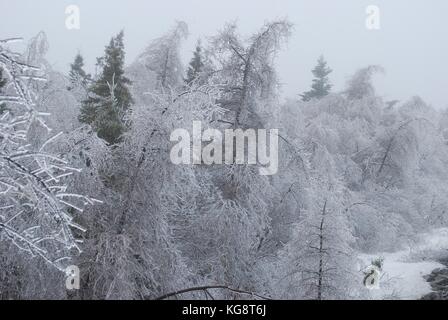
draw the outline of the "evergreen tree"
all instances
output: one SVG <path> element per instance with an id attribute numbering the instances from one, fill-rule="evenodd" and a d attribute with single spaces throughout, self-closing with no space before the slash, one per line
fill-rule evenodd
<path id="1" fill-rule="evenodd" d="M 91 76 L 85 72 L 83 68 L 84 66 L 84 62 L 83 58 L 80 53 L 78 53 L 75 58 L 74 62 L 70 65 L 70 68 L 69 77 L 71 85 L 68 89 L 70 90 L 79 86 L 86 88 L 90 80 Z"/>
<path id="2" fill-rule="evenodd" d="M 310 91 L 305 92 L 301 96 L 303 101 L 309 101 L 315 98 L 319 99 L 329 94 L 330 90 L 331 90 L 332 86 L 327 76 L 332 72 L 332 69 L 328 67 L 326 62 L 323 56 L 319 57 L 317 66 L 312 70 L 314 77 L 312 86 Z"/>
<path id="3" fill-rule="evenodd" d="M 133 101 L 128 85 L 132 82 L 124 76 L 124 61 L 125 55 L 123 39 L 124 34 L 122 30 L 117 36 L 112 38 L 109 44 L 105 49 L 105 55 L 98 61 L 102 61 L 102 71 L 97 80 L 93 83 L 89 89 L 89 96 L 83 103 L 79 120 L 84 123 L 91 124 L 93 128 L 97 133 L 99 137 L 105 140 L 110 144 L 114 144 L 120 141 L 120 137 L 126 128 L 122 119 L 125 111 L 130 107 Z"/>
<path id="4" fill-rule="evenodd" d="M 3 78 L 3 72 L 1 68 L 0 69 L 0 93 L 2 92 L 2 88 L 6 85 L 6 79 Z M 5 104 L 0 104 L 0 115 L 4 113 L 6 109 L 7 109 Z"/>
<path id="5" fill-rule="evenodd" d="M 187 71 L 187 77 L 185 80 L 186 84 L 190 84 L 199 77 L 201 72 L 202 72 L 204 65 L 203 61 L 202 50 L 200 41 L 198 41 L 195 51 L 193 53 L 193 57 L 189 63 L 189 67 Z"/>

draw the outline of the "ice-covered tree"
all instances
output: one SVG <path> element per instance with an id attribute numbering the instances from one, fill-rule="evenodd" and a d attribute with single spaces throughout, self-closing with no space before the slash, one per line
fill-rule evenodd
<path id="1" fill-rule="evenodd" d="M 123 143 L 116 147 L 100 168 L 100 176 L 105 188 L 106 199 L 110 199 L 110 205 L 105 205 L 104 209 L 107 214 L 103 214 L 98 227 L 92 233 L 92 245 L 84 259 L 88 275 L 86 293 L 99 298 L 152 298 L 194 284 L 195 274 L 187 266 L 180 250 L 181 242 L 173 230 L 181 226 L 175 222 L 181 218 L 175 216 L 175 208 L 180 199 L 171 203 L 171 195 L 175 195 L 177 185 L 181 184 L 183 193 L 192 188 L 192 180 L 182 179 L 179 174 L 181 167 L 172 164 L 169 158 L 170 134 L 172 129 L 182 125 L 194 115 L 199 119 L 206 115 L 212 114 L 216 108 L 214 103 L 219 91 L 216 87 L 201 86 L 174 93 L 161 93 L 156 91 L 151 94 L 152 105 L 136 105 L 129 115 L 132 125 L 130 129 L 124 136 Z M 178 118 L 179 113 L 185 113 L 185 118 Z M 112 199 L 122 199 L 118 204 Z M 90 261 L 100 261 L 95 264 Z"/>
<path id="2" fill-rule="evenodd" d="M 212 40 L 209 52 L 210 58 L 215 65 L 215 70 L 220 70 L 219 74 L 223 79 L 225 94 L 220 102 L 222 106 L 230 111 L 230 121 L 235 127 L 239 127 L 251 125 L 256 127 L 260 125 L 259 116 L 269 114 L 273 110 L 269 110 L 267 100 L 274 97 L 277 89 L 277 82 L 275 69 L 272 62 L 281 46 L 289 37 L 292 26 L 286 19 L 266 23 L 261 29 L 244 42 L 237 32 L 237 25 L 229 24 L 216 36 Z M 266 103 L 258 103 L 260 99 Z"/>
<path id="3" fill-rule="evenodd" d="M 134 90 L 137 89 L 138 94 L 141 95 L 148 91 L 149 88 L 154 88 L 160 91 L 174 89 L 183 84 L 183 78 L 184 70 L 180 56 L 180 49 L 182 41 L 188 36 L 188 25 L 184 22 L 180 21 L 168 32 L 159 38 L 152 41 L 142 54 L 135 60 L 127 70 L 128 73 L 134 83 Z"/>
<path id="4" fill-rule="evenodd" d="M 283 199 L 287 200 L 287 196 L 295 195 L 293 199 L 300 204 L 296 206 L 283 207 L 287 210 L 295 210 L 289 216 L 291 235 L 285 245 L 279 252 L 279 261 L 273 264 L 278 271 L 274 276 L 276 284 L 272 290 L 282 297 L 296 299 L 316 299 L 349 298 L 359 285 L 355 263 L 353 246 L 356 241 L 352 234 L 351 225 L 345 211 L 346 203 L 351 201 L 352 197 L 340 174 L 338 157 L 330 152 L 321 142 L 329 138 L 317 136 L 310 130 L 310 138 L 302 141 L 300 154 L 304 157 L 305 175 L 301 180 L 296 178 Z M 301 136 L 306 139 L 306 129 Z"/>
<path id="5" fill-rule="evenodd" d="M 87 89 L 87 87 L 91 78 L 90 74 L 87 74 L 85 70 L 84 69 L 84 60 L 83 56 L 79 53 L 75 56 L 74 62 L 70 65 L 69 77 L 71 85 L 70 84 L 69 90 L 72 90 L 80 87 L 84 89 Z"/>
<path id="6" fill-rule="evenodd" d="M 39 32 L 35 37 L 31 38 L 27 45 L 24 56 L 24 61 L 29 64 L 33 65 L 40 66 L 41 72 L 46 74 L 46 82 L 30 83 L 31 89 L 40 92 L 36 104 L 39 110 L 52 114 L 47 119 L 47 124 L 57 132 L 61 131 L 67 132 L 79 126 L 78 117 L 80 105 L 80 101 L 85 98 L 85 91 L 75 90 L 68 91 L 70 84 L 65 75 L 53 69 L 53 68 L 46 58 L 46 54 L 49 48 L 49 42 L 44 32 Z M 31 135 L 32 137 L 32 143 L 38 144 L 44 142 L 46 131 L 39 127 L 33 126 Z"/>
<path id="7" fill-rule="evenodd" d="M 260 258 L 273 252 L 266 250 L 265 243 L 269 248 L 273 199 L 278 195 L 267 177 L 260 176 L 256 166 L 238 165 L 221 165 L 199 166 L 194 170 L 193 181 L 183 186 L 178 181 L 175 185 L 185 200 L 194 195 L 194 204 L 183 200 L 180 207 L 174 209 L 176 219 L 182 221 L 182 227 L 176 228 L 177 232 L 182 239 L 189 239 L 187 245 L 182 245 L 182 250 L 202 277 L 214 282 L 251 291 L 265 292 L 266 286 L 258 284 L 265 283 L 267 275 L 263 270 Z M 265 24 L 266 25 L 246 42 L 237 34 L 235 25 L 227 26 L 222 32 L 212 39 L 207 52 L 213 65 L 207 82 L 221 88 L 215 102 L 222 111 L 218 114 L 211 114 L 207 125 L 222 128 L 247 128 L 256 122 L 256 127 L 263 127 L 264 114 L 261 112 L 267 101 L 274 101 L 276 96 L 275 83 L 275 71 L 273 67 L 273 59 L 280 45 L 289 34 L 290 23 L 282 21 Z M 187 211 L 201 213 L 188 218 L 181 213 Z M 228 292 L 219 297 L 236 297 Z M 262 196 L 266 191 L 270 196 Z"/>
<path id="8" fill-rule="evenodd" d="M 365 97 L 374 95 L 375 91 L 371 80 L 372 80 L 373 75 L 379 72 L 384 72 L 383 68 L 379 66 L 372 65 L 357 71 L 349 81 L 348 84 L 348 89 L 345 91 L 349 99 L 361 99 Z"/>
<path id="9" fill-rule="evenodd" d="M 60 270 L 65 270 L 64 266 L 69 262 L 73 249 L 81 251 L 76 233 L 86 230 L 73 220 L 71 212 L 76 211 L 83 212 L 82 206 L 96 201 L 91 198 L 72 193 L 66 183 L 67 177 L 76 172 L 64 157 L 48 152 L 49 147 L 60 135 L 54 134 L 36 149 L 28 143 L 30 127 L 37 123 L 46 128 L 49 134 L 51 130 L 46 124 L 45 118 L 47 114 L 37 110 L 36 103 L 39 93 L 31 89 L 30 83 L 45 81 L 44 75 L 37 67 L 24 63 L 20 55 L 12 51 L 7 45 L 15 39 L 0 40 L 0 66 L 4 72 L 9 85 L 0 98 L 0 103 L 4 103 L 14 112 L 4 112 L 0 119 L 0 204 L 1 208 L 0 221 L 0 239 L 11 241 L 18 250 L 40 258 Z"/>

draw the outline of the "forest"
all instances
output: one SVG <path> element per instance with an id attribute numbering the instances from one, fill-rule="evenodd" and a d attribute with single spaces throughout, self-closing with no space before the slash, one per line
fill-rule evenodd
<path id="1" fill-rule="evenodd" d="M 376 92 L 372 77 L 385 71 L 381 66 L 371 65 L 357 71 L 340 91 L 333 90 L 331 79 L 333 72 L 323 55 L 317 58 L 310 90 L 284 100 L 280 98 L 281 82 L 276 70 L 278 52 L 284 49 L 294 27 L 287 19 L 265 22 L 254 34 L 242 35 L 236 23 L 227 23 L 211 37 L 200 40 L 185 66 L 181 58 L 180 49 L 188 34 L 188 24 L 179 21 L 157 39 L 147 39 L 147 48 L 133 61 L 126 61 L 125 31 L 112 35 L 101 57 L 87 57 L 73 51 L 73 62 L 67 75 L 55 69 L 46 57 L 50 40 L 43 31 L 28 41 L 25 52 L 16 52 L 15 45 L 19 38 L 0 39 L 0 299 L 130 299 L 135 300 L 170 299 L 372 299 L 372 292 L 365 284 L 367 263 L 361 258 L 367 255 L 379 269 L 389 261 L 380 254 L 412 248 L 422 234 L 447 226 L 448 190 L 448 112 L 431 106 L 416 95 L 405 101 L 386 100 Z M 202 122 L 202 129 L 278 129 L 278 170 L 273 175 L 260 175 L 260 164 L 173 163 L 170 158 L 172 132 L 180 127 L 191 131 L 194 120 Z M 71 265 L 80 269 L 79 290 L 69 290 L 66 286 L 66 270 Z M 95 75 L 85 71 L 85 59 L 97 61 Z M 397 298 L 393 292 L 387 298 Z"/>

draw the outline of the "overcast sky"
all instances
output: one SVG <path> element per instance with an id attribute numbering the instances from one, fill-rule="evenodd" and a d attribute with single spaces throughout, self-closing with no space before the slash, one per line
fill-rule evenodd
<path id="1" fill-rule="evenodd" d="M 133 60 L 151 40 L 166 32 L 178 19 L 189 23 L 190 36 L 183 48 L 184 64 L 188 62 L 197 39 L 212 35 L 228 21 L 237 21 L 242 34 L 249 34 L 257 30 L 265 21 L 284 17 L 289 19 L 295 27 L 292 37 L 278 58 L 278 69 L 283 88 L 283 96 L 294 97 L 309 88 L 312 76 L 310 72 L 320 54 L 324 54 L 334 72 L 330 77 L 337 90 L 342 90 L 348 77 L 357 69 L 372 64 L 382 65 L 386 70 L 386 75 L 376 77 L 378 92 L 387 99 L 405 99 L 417 94 L 437 108 L 448 107 L 447 81 L 448 67 L 448 0 L 442 0 L 272 0 L 70 0 L 0 0 L 0 38 L 22 36 L 27 40 L 41 30 L 46 31 L 50 44 L 48 59 L 56 69 L 67 71 L 70 63 L 79 49 L 84 56 L 89 70 L 92 71 L 97 56 L 101 56 L 109 38 L 124 27 L 127 62 Z M 74 3 L 80 7 L 81 30 L 68 30 L 65 26 L 65 7 Z M 381 30 L 368 30 L 365 25 L 367 5 L 377 5 L 381 11 Z"/>

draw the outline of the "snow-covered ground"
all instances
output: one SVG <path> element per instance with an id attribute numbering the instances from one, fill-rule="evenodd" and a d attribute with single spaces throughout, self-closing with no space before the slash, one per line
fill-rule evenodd
<path id="1" fill-rule="evenodd" d="M 415 245 L 404 250 L 392 253 L 364 254 L 360 255 L 361 263 L 361 269 L 369 265 L 371 261 L 379 257 L 384 258 L 383 267 L 378 289 L 369 290 L 369 294 L 372 299 L 418 299 L 432 291 L 430 286 L 423 276 L 430 274 L 434 269 L 446 267 L 435 260 L 441 257 L 448 258 L 448 228 L 440 228 L 424 234 L 420 235 L 419 240 Z"/>

